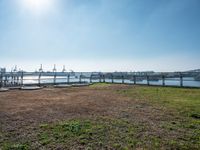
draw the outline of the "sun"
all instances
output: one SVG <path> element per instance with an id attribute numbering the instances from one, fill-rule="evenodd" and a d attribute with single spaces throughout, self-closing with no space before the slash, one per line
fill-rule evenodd
<path id="1" fill-rule="evenodd" d="M 21 0 L 22 6 L 26 9 L 30 11 L 35 14 L 39 14 L 44 13 L 48 11 L 52 8 L 54 0 Z"/>

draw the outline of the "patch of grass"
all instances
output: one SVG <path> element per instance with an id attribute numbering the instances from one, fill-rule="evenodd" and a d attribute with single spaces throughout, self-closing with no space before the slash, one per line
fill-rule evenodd
<path id="1" fill-rule="evenodd" d="M 51 124 L 41 130 L 39 136 L 40 142 L 43 146 L 48 147 L 57 147 L 58 145 L 67 149 L 77 149 L 81 147 L 83 149 L 109 149 L 124 150 L 141 148 L 148 149 L 162 149 L 163 147 L 167 147 L 175 149 L 194 149 L 198 147 L 199 136 L 199 132 L 196 130 L 195 134 L 190 137 L 183 139 L 172 138 L 170 139 L 165 139 L 165 137 L 161 137 L 156 135 L 150 134 L 146 134 L 150 131 L 143 125 L 135 125 L 134 123 L 124 119 L 116 119 L 105 117 L 100 117 L 95 119 L 78 119 L 70 120 L 63 122 L 55 124 Z M 177 123 L 172 122 L 163 126 L 167 130 L 171 128 L 175 130 L 182 125 Z"/>
<path id="2" fill-rule="evenodd" d="M 1 130 L 0 132 L 0 150 L 29 150 L 29 148 L 30 148 L 28 144 L 21 142 L 23 143 L 18 142 L 20 143 L 16 142 L 18 143 L 12 142 L 11 142 L 7 139 L 5 140 L 6 133 L 5 135 Z"/>
<path id="3" fill-rule="evenodd" d="M 200 148 L 200 93 L 200 89 L 187 89 L 183 88 L 161 87 L 153 87 L 139 86 L 135 86 L 135 87 L 128 89 L 118 90 L 117 92 L 125 96 L 132 98 L 142 103 L 148 104 L 154 107 L 155 108 L 164 108 L 165 111 L 170 112 L 168 113 L 173 112 L 174 117 L 174 121 L 165 121 L 162 123 L 160 125 L 162 129 L 168 132 L 176 132 L 178 135 L 180 139 L 170 139 L 168 140 L 166 145 L 168 145 L 174 149 L 189 149 L 191 148 L 196 149 Z M 155 144 L 154 148 L 160 142 L 154 142 Z"/>
<path id="4" fill-rule="evenodd" d="M 78 146 L 76 148 L 79 146 L 84 147 L 90 149 L 105 149 L 111 147 L 117 149 L 124 149 L 128 148 L 129 149 L 135 147 L 137 144 L 136 132 L 139 128 L 125 120 L 118 119 L 102 118 L 98 118 L 100 119 L 95 119 L 85 120 L 81 119 L 71 120 L 64 122 L 58 124 L 50 125 L 44 128 L 42 128 L 41 132 L 39 135 L 40 143 L 43 145 L 52 146 L 52 144 L 58 144 L 68 148 L 73 147 L 74 145 Z"/>
<path id="5" fill-rule="evenodd" d="M 47 133 L 44 133 L 40 134 L 39 142 L 40 141 L 42 145 L 46 145 L 50 143 L 51 141 L 48 134 Z"/>
<path id="6" fill-rule="evenodd" d="M 48 124 L 42 124 L 41 123 L 40 128 L 47 128 L 48 126 Z"/>
<path id="7" fill-rule="evenodd" d="M 200 89 L 185 89 L 181 88 L 163 87 L 150 87 L 140 86 L 136 86 L 136 87 L 126 90 L 119 90 L 118 92 L 126 96 L 132 97 L 135 99 L 156 105 L 163 106 L 167 108 L 169 108 L 178 112 L 183 115 L 198 119 L 200 118 Z"/>
<path id="8" fill-rule="evenodd" d="M 17 144 L 5 143 L 2 148 L 2 150 L 29 150 L 29 146 L 25 144 Z"/>

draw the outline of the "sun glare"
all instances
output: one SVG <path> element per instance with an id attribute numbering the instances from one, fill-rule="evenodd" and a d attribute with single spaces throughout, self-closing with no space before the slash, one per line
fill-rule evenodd
<path id="1" fill-rule="evenodd" d="M 22 4 L 23 7 L 28 10 L 32 12 L 32 13 L 39 14 L 49 11 L 52 7 L 53 5 L 53 1 L 55 0 L 21 0 Z"/>

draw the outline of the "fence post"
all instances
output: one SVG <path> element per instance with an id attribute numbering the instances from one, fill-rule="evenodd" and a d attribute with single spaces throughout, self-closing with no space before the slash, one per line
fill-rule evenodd
<path id="1" fill-rule="evenodd" d="M 12 85 L 13 87 L 15 82 L 14 79 L 15 81 L 14 77 L 14 73 L 12 73 Z"/>
<path id="2" fill-rule="evenodd" d="M 162 86 L 165 86 L 165 75 L 162 75 Z"/>
<path id="3" fill-rule="evenodd" d="M 11 86 L 13 86 L 13 73 L 11 71 Z"/>
<path id="4" fill-rule="evenodd" d="M 124 84 L 124 75 L 122 75 L 122 84 Z"/>
<path id="5" fill-rule="evenodd" d="M 5 75 L 4 86 L 8 85 L 7 84 L 7 82 L 8 78 L 7 75 Z"/>
<path id="6" fill-rule="evenodd" d="M 56 71 L 54 74 L 54 86 L 56 83 Z"/>
<path id="7" fill-rule="evenodd" d="M 1 79 L 0 83 L 0 87 L 1 89 L 3 85 L 2 82 L 3 84 L 2 79 L 3 81 L 2 71 L 1 74 L 0 79 Z"/>
<path id="8" fill-rule="evenodd" d="M 14 87 L 16 84 L 16 74 L 14 74 Z"/>
<path id="9" fill-rule="evenodd" d="M 103 81 L 105 84 L 105 75 L 103 75 Z"/>
<path id="10" fill-rule="evenodd" d="M 38 78 L 38 83 L 40 87 L 41 84 L 41 73 L 40 71 Z"/>
<path id="11" fill-rule="evenodd" d="M 16 81 L 15 82 L 16 78 L 15 79 L 16 76 L 13 72 L 13 86 L 15 86 L 15 83 Z"/>
<path id="12" fill-rule="evenodd" d="M 19 85 L 19 73 L 17 73 L 17 85 Z"/>
<path id="13" fill-rule="evenodd" d="M 69 85 L 70 81 L 70 74 L 68 72 L 67 78 L 67 82 Z"/>
<path id="14" fill-rule="evenodd" d="M 134 75 L 134 84 L 136 84 L 136 75 Z"/>
<path id="15" fill-rule="evenodd" d="M 149 76 L 147 74 L 146 78 L 147 76 L 147 85 L 149 86 L 150 85 L 149 82 Z"/>
<path id="16" fill-rule="evenodd" d="M 101 77 L 102 79 L 102 75 L 99 75 L 99 83 L 101 83 L 102 82 Z"/>
<path id="17" fill-rule="evenodd" d="M 112 73 L 111 75 L 111 79 L 112 81 L 110 82 L 114 83 L 114 78 Z"/>
<path id="18" fill-rule="evenodd" d="M 21 86 L 23 86 L 23 70 L 21 73 Z"/>
<path id="19" fill-rule="evenodd" d="M 180 86 L 183 87 L 183 77 L 181 73 L 180 74 Z"/>
<path id="20" fill-rule="evenodd" d="M 83 82 L 82 81 L 81 78 L 82 80 L 82 75 L 80 75 L 79 78 L 79 83 Z"/>
<path id="21" fill-rule="evenodd" d="M 90 83 L 92 83 L 92 75 L 90 75 Z"/>

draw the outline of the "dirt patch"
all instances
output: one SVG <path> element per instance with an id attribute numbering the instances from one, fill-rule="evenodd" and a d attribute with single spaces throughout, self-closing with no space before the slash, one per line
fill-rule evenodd
<path id="1" fill-rule="evenodd" d="M 37 125 L 44 122 L 51 122 L 63 120 L 68 119 L 74 117 L 86 116 L 91 115 L 117 115 L 118 110 L 125 105 L 127 99 L 122 100 L 116 93 L 112 92 L 117 86 L 114 86 L 103 90 L 99 90 L 96 88 L 84 87 L 78 88 L 62 89 L 48 88 L 36 91 L 23 91 L 15 90 L 0 94 L 0 121 L 2 125 L 3 130 L 16 130 L 19 128 L 23 128 L 23 126 L 31 125 L 32 126 Z M 122 86 L 116 88 L 124 88 Z"/>

